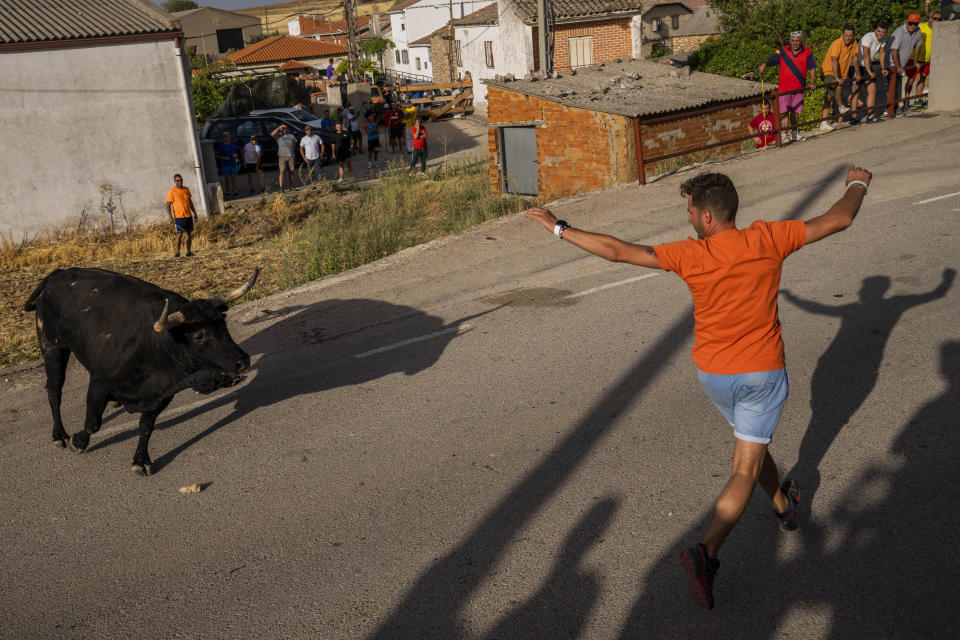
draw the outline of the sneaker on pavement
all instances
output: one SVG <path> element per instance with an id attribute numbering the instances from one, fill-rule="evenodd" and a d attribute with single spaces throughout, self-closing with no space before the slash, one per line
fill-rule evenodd
<path id="1" fill-rule="evenodd" d="M 820 123 L 819 129 L 823 131 L 833 131 L 834 127 L 830 125 L 827 121 L 824 121 Z"/>
<path id="2" fill-rule="evenodd" d="M 801 135 L 798 132 L 797 135 L 792 139 L 795 141 L 802 141 L 806 140 L 805 136 Z"/>
<path id="3" fill-rule="evenodd" d="M 838 107 L 838 110 L 840 114 L 845 114 L 849 112 L 851 108 L 842 105 Z"/>
<path id="4" fill-rule="evenodd" d="M 681 551 L 679 558 L 681 566 L 688 577 L 688 586 L 690 593 L 699 604 L 710 611 L 714 608 L 714 600 L 712 591 L 714 578 L 719 566 L 719 560 L 708 558 L 705 547 L 701 542 L 694 546 Z"/>
<path id="5" fill-rule="evenodd" d="M 790 135 L 786 133 L 782 133 L 781 136 L 781 143 L 787 143 L 791 141 L 791 139 Z"/>
<path id="6" fill-rule="evenodd" d="M 788 507 L 784 512 L 775 514 L 779 521 L 781 529 L 785 531 L 791 531 L 796 530 L 799 526 L 799 522 L 796 509 L 797 504 L 802 496 L 802 492 L 794 479 L 786 479 L 781 486 L 781 490 L 787 498 L 788 502 Z"/>

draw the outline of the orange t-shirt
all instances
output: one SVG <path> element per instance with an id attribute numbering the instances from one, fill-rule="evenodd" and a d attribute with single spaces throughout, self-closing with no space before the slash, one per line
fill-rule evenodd
<path id="1" fill-rule="evenodd" d="M 770 222 L 756 221 L 746 229 L 724 231 L 705 239 L 684 241 L 657 245 L 655 249 L 661 268 L 678 274 L 689 286 L 694 301 L 695 339 L 692 356 L 699 369 L 709 374 L 726 375 L 779 369 L 785 367 L 784 350 L 777 310 L 777 299 L 783 259 L 805 244 L 806 230 L 803 221 Z"/>
<path id="2" fill-rule="evenodd" d="M 180 188 L 176 187 L 172 187 L 168 192 L 166 202 L 172 203 L 172 206 L 174 218 L 187 218 L 191 217 L 190 201 L 192 196 L 189 188 L 184 187 Z"/>

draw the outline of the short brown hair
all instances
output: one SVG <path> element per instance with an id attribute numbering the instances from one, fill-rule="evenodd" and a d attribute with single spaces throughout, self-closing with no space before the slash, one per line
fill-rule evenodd
<path id="1" fill-rule="evenodd" d="M 681 185 L 681 196 L 690 196 L 693 206 L 701 210 L 708 210 L 722 222 L 730 222 L 734 220 L 738 209 L 739 201 L 737 192 L 730 178 L 724 174 L 718 173 L 704 173 L 688 180 Z"/>

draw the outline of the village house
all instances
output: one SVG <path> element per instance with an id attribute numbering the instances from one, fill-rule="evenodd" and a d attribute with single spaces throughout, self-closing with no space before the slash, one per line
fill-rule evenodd
<path id="1" fill-rule="evenodd" d="M 347 28 L 345 19 L 334 20 L 302 15 L 298 15 L 287 23 L 288 34 L 292 36 L 298 36 L 347 45 Z M 357 15 L 357 34 L 359 38 L 367 37 L 373 25 L 374 17 L 379 22 L 381 16 Z"/>
<path id="2" fill-rule="evenodd" d="M 388 78 L 404 78 L 414 81 L 433 82 L 433 65 L 431 61 L 429 36 L 449 22 L 452 14 L 454 19 L 460 18 L 490 4 L 490 0 L 466 0 L 454 3 L 439 3 L 434 0 L 407 0 L 388 10 L 391 24 L 391 39 L 396 47 L 384 53 L 384 65 Z"/>
<path id="3" fill-rule="evenodd" d="M 170 13 L 179 22 L 184 33 L 184 45 L 187 51 L 194 49 L 198 54 L 211 58 L 236 50 L 243 49 L 247 43 L 261 34 L 261 23 L 259 19 L 239 13 L 206 7 Z"/>
<path id="4" fill-rule="evenodd" d="M 68 223 L 75 229 L 81 221 L 105 229 L 120 229 L 136 223 L 166 220 L 163 201 L 176 173 L 182 174 L 200 213 L 207 212 L 202 166 L 182 30 L 169 15 L 144 0 L 20 0 L 20 11 L 0 11 L 0 74 L 3 97 L 0 112 L 0 130 L 5 133 L 4 153 L 0 155 L 0 171 L 6 178 L 4 198 L 0 198 L 0 232 L 17 243 L 55 225 Z"/>
<path id="5" fill-rule="evenodd" d="M 721 33 L 717 10 L 707 5 L 703 5 L 695 10 L 686 21 L 682 23 L 678 29 L 671 34 L 669 49 L 673 54 L 694 52 L 698 50 L 702 44 L 708 40 L 718 38 Z"/>
<path id="6" fill-rule="evenodd" d="M 330 58 L 334 60 L 334 66 L 347 56 L 347 45 L 296 36 L 285 35 L 270 37 L 229 55 L 227 59 L 234 63 L 238 69 L 278 70 L 285 71 L 292 69 L 323 70 L 328 66 Z"/>
<path id="7" fill-rule="evenodd" d="M 650 61 L 631 59 L 582 68 L 555 78 L 532 77 L 526 80 L 487 79 L 488 136 L 492 190 L 552 199 L 640 180 L 657 169 L 648 165 L 651 158 L 676 153 L 682 163 L 704 154 L 700 147 L 721 143 L 706 153 L 721 157 L 740 151 L 743 141 L 731 139 L 750 134 L 746 123 L 756 114 L 761 88 L 759 83 L 681 69 Z"/>

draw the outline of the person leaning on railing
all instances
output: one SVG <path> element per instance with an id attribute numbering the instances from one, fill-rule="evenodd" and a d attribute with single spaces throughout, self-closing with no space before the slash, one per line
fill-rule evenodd
<path id="1" fill-rule="evenodd" d="M 871 115 L 871 111 L 874 105 L 876 96 L 878 79 L 885 78 L 888 74 L 886 63 L 885 49 L 887 45 L 886 35 L 889 24 L 884 21 L 878 21 L 875 25 L 875 29 L 862 37 L 859 43 L 858 59 L 860 63 L 859 71 L 865 85 L 867 94 L 866 99 L 867 112 L 865 116 L 855 117 L 850 124 L 857 124 L 865 117 L 867 122 L 879 122 L 879 115 Z M 858 107 L 858 98 L 853 106 L 855 112 Z"/>
<path id="2" fill-rule="evenodd" d="M 856 59 L 857 44 L 854 27 L 849 24 L 843 28 L 841 37 L 837 39 L 830 45 L 821 68 L 824 82 L 827 86 L 825 90 L 822 117 L 827 118 L 831 115 L 832 105 L 835 101 L 838 110 L 841 115 L 849 112 L 849 107 L 844 104 L 842 96 L 842 85 L 851 81 L 856 82 L 852 93 L 856 92 L 860 81 L 859 66 L 850 63 Z M 820 125 L 820 130 L 831 131 L 833 127 L 825 119 Z"/>
<path id="3" fill-rule="evenodd" d="M 803 109 L 804 93 L 807 83 L 814 84 L 817 65 L 812 51 L 803 44 L 803 31 L 795 31 L 790 34 L 790 47 L 783 47 L 760 65 L 758 72 L 761 77 L 768 66 L 780 65 L 778 82 L 779 106 L 783 127 L 796 127 Z M 804 139 L 795 128 L 791 128 L 788 139 L 786 132 L 783 135 L 784 141 L 791 140 L 796 141 Z"/>

